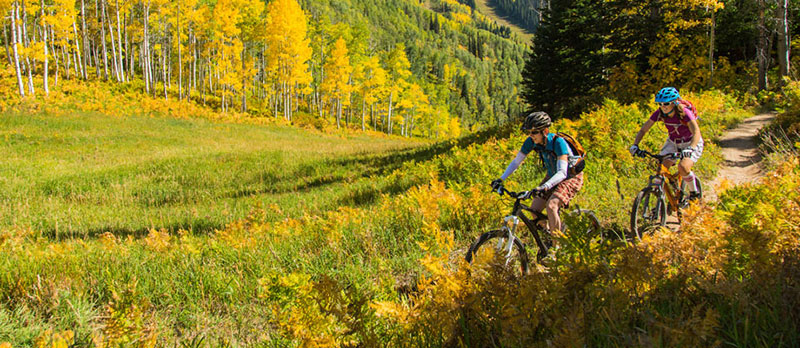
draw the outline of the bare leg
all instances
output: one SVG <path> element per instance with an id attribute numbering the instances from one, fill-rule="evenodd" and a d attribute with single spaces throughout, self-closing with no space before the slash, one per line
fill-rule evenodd
<path id="1" fill-rule="evenodd" d="M 680 176 L 684 177 L 688 176 L 691 171 L 692 167 L 694 163 L 691 159 L 687 158 L 685 158 L 680 161 L 678 168 Z"/>
<path id="2" fill-rule="evenodd" d="M 551 196 L 546 205 L 548 220 L 551 231 L 558 230 L 563 232 L 563 228 L 559 214 L 558 215 L 559 210 L 563 203 L 559 198 L 555 196 Z"/>

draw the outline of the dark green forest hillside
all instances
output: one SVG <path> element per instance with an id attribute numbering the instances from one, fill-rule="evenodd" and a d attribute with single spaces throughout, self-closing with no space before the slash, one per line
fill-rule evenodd
<path id="1" fill-rule="evenodd" d="M 529 43 L 516 40 L 510 36 L 507 28 L 501 28 L 484 18 L 466 12 L 453 1 L 430 0 L 421 4 L 415 1 L 395 0 L 374 1 L 370 0 L 301 0 L 302 7 L 310 14 L 312 27 L 328 23 L 343 22 L 354 28 L 354 32 L 368 37 L 368 49 L 374 51 L 388 51 L 400 43 L 404 43 L 413 74 L 417 79 L 427 81 L 433 91 L 425 91 L 437 102 L 448 105 L 452 114 L 460 117 L 462 125 L 468 128 L 478 125 L 495 125 L 517 116 L 522 110 L 518 89 Z M 442 18 L 452 19 L 465 15 L 470 16 L 470 21 L 461 23 L 458 28 L 442 24 Z M 450 80 L 444 82 L 446 65 L 459 68 L 459 73 Z"/>
<path id="2" fill-rule="evenodd" d="M 510 19 L 523 28 L 531 32 L 535 32 L 542 18 L 541 13 L 541 9 L 548 7 L 548 1 L 544 0 L 484 0 L 493 8 L 497 11 L 499 15 L 506 17 Z M 476 8 L 476 0 L 459 0 L 460 2 L 473 8 Z"/>

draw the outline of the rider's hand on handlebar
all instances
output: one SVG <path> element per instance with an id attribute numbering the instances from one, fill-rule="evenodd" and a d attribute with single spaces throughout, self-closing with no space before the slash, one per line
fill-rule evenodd
<path id="1" fill-rule="evenodd" d="M 681 151 L 681 157 L 684 158 L 691 158 L 694 150 L 691 146 L 686 148 Z"/>
<path id="2" fill-rule="evenodd" d="M 498 178 L 491 182 L 491 186 L 493 190 L 494 191 L 498 191 L 496 192 L 501 193 L 501 190 L 503 186 L 503 180 Z"/>
<path id="3" fill-rule="evenodd" d="M 522 200 L 526 200 L 532 197 L 540 197 L 544 191 L 538 188 L 528 191 L 520 192 L 517 196 L 518 199 Z"/>

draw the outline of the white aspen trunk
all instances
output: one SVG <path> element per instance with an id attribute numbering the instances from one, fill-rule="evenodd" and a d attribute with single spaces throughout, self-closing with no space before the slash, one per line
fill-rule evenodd
<path id="1" fill-rule="evenodd" d="M 83 58 L 83 62 L 84 70 L 88 70 L 89 59 L 91 53 L 88 45 L 87 30 L 86 22 L 85 17 L 85 0 L 81 0 L 81 18 L 82 36 Z M 88 72 L 85 72 L 84 79 L 88 79 Z"/>
<path id="2" fill-rule="evenodd" d="M 192 80 L 191 87 L 194 89 L 198 88 L 197 87 L 197 41 L 195 36 L 193 33 L 192 38 L 193 50 L 192 71 Z M 191 89 L 188 94 L 190 97 L 191 93 Z"/>
<path id="3" fill-rule="evenodd" d="M 148 0 L 147 5 L 144 9 L 144 26 L 143 49 L 143 62 L 144 67 L 145 82 L 147 93 L 150 93 L 152 81 L 152 73 L 150 60 L 149 43 L 149 19 L 150 1 Z M 155 88 L 153 85 L 152 87 L 154 90 Z"/>
<path id="4" fill-rule="evenodd" d="M 340 124 L 341 122 L 341 97 L 338 97 L 337 95 L 336 102 L 336 111 L 335 109 L 336 117 L 337 129 L 341 128 Z"/>
<path id="5" fill-rule="evenodd" d="M 41 11 L 42 19 L 41 17 L 43 32 L 43 42 L 44 56 L 43 83 L 43 87 L 45 92 L 47 96 L 49 96 L 48 75 L 49 71 L 48 62 L 48 49 L 47 45 L 48 43 L 47 30 L 47 26 L 44 20 L 45 15 L 44 6 L 44 0 L 40 0 Z"/>
<path id="6" fill-rule="evenodd" d="M 277 86 L 273 85 L 273 91 L 276 92 L 272 94 L 274 95 L 273 97 L 274 112 L 275 118 L 277 121 L 278 117 L 278 103 L 279 105 L 278 99 L 278 95 L 277 90 L 278 92 Z"/>
<path id="7" fill-rule="evenodd" d="M 129 33 L 128 28 L 128 23 L 129 19 L 127 15 L 123 16 L 124 27 L 123 29 L 125 33 L 125 56 L 127 59 L 127 63 L 126 65 L 128 74 L 126 76 L 126 82 L 130 81 L 134 78 L 135 66 L 133 61 L 135 54 L 131 54 L 130 45 Z"/>
<path id="8" fill-rule="evenodd" d="M 92 49 L 92 58 L 94 63 L 96 75 L 95 78 L 99 79 L 101 75 L 100 69 L 101 63 L 100 65 L 99 51 L 99 47 L 96 42 L 94 40 L 90 41 L 90 42 L 92 46 L 91 51 Z"/>
<path id="9" fill-rule="evenodd" d="M 119 2 L 120 1 L 116 0 L 115 4 L 116 6 L 117 28 L 117 36 L 118 40 L 117 41 L 119 45 L 119 68 L 120 72 L 119 73 L 121 82 L 125 82 L 125 72 L 123 64 L 124 60 L 123 61 L 122 39 L 121 28 L 121 24 L 119 10 Z"/>
<path id="10" fill-rule="evenodd" d="M 387 121 L 388 125 L 387 130 L 388 128 L 388 134 L 392 134 L 392 107 L 393 91 L 391 91 L 390 94 L 389 98 L 388 111 L 388 119 Z"/>
<path id="11" fill-rule="evenodd" d="M 172 64 L 171 55 L 172 57 L 171 36 L 167 33 L 169 33 L 168 28 L 168 24 L 169 23 L 165 22 L 164 31 L 165 35 L 163 39 L 164 43 L 163 44 L 164 48 L 165 56 L 164 60 L 166 65 L 166 79 L 169 88 L 172 88 L 171 82 L 172 76 Z"/>
<path id="12" fill-rule="evenodd" d="M 179 94 L 179 100 L 183 99 L 182 63 L 182 56 L 181 39 L 180 10 L 180 1 L 177 1 L 178 5 L 177 6 L 177 34 L 178 40 L 177 38 L 178 52 L 178 74 L 179 80 L 178 78 Z"/>
<path id="13" fill-rule="evenodd" d="M 102 0 L 104 5 L 103 6 L 103 12 L 104 22 L 108 27 L 111 41 L 112 51 L 112 60 L 115 77 L 119 83 L 122 79 L 120 73 L 118 61 L 116 41 L 113 27 L 108 19 L 105 9 L 105 0 Z"/>
<path id="14" fill-rule="evenodd" d="M 54 63 L 55 67 L 54 86 L 57 87 L 58 85 L 60 68 L 59 63 L 59 57 L 57 53 L 57 51 L 55 47 L 54 39 L 52 39 L 51 45 L 50 47 L 55 61 Z M 55 36 L 51 30 L 51 37 L 55 38 Z"/>
<path id="15" fill-rule="evenodd" d="M 24 0 L 22 3 L 22 24 L 21 22 L 22 30 L 22 38 L 21 42 L 23 43 L 25 48 L 29 48 L 29 41 L 27 35 L 27 14 L 25 2 Z M 30 58 L 26 56 L 25 60 L 25 64 L 28 78 L 28 91 L 31 96 L 35 94 L 33 81 L 32 76 L 32 66 L 30 60 Z"/>
<path id="16" fill-rule="evenodd" d="M 100 25 L 101 29 L 101 36 L 102 50 L 104 73 L 104 80 L 108 81 L 108 67 L 107 50 L 105 36 L 106 38 L 105 25 L 105 18 L 104 1 L 106 0 L 101 0 L 101 4 L 100 8 L 102 9 L 101 14 L 97 14 L 99 21 L 102 16 L 102 24 Z M 145 23 L 145 29 L 146 27 L 146 21 Z M 145 30 L 145 36 L 146 34 L 146 28 Z"/>
<path id="17" fill-rule="evenodd" d="M 73 31 L 75 42 L 76 48 L 75 53 L 77 56 L 76 65 L 78 68 L 79 73 L 80 73 L 84 80 L 87 80 L 87 76 L 84 65 L 83 66 L 84 61 L 81 54 L 81 46 L 79 43 L 79 37 L 77 31 L 76 22 L 73 16 Z"/>
<path id="18" fill-rule="evenodd" d="M 22 72 L 20 67 L 20 63 L 17 45 L 19 42 L 17 32 L 17 19 L 16 21 L 18 10 L 17 12 L 18 5 L 17 1 L 14 1 L 12 9 L 12 13 L 11 17 L 12 21 L 12 42 L 15 68 L 20 96 L 24 97 L 25 95 L 24 87 L 22 79 Z"/>
<path id="19" fill-rule="evenodd" d="M 168 100 L 168 92 L 167 85 L 168 79 L 166 67 L 167 62 L 166 55 L 166 43 L 165 41 L 162 45 L 162 72 L 164 80 L 163 83 L 163 88 L 164 96 L 165 100 Z M 166 23 L 165 26 L 165 33 L 167 32 L 166 29 Z"/>
<path id="20" fill-rule="evenodd" d="M 213 90 L 212 77 L 210 57 L 210 51 L 209 53 L 209 57 L 207 60 L 207 70 L 208 80 L 207 78 L 208 84 L 208 88 L 209 92 L 213 94 Z"/>
<path id="21" fill-rule="evenodd" d="M 779 67 L 779 74 L 781 78 L 789 76 L 790 68 L 790 50 L 791 46 L 789 24 L 788 14 L 789 4 L 789 0 L 778 0 L 777 16 L 778 22 L 777 34 L 778 46 L 777 52 Z M 780 84 L 783 85 L 783 79 L 781 79 Z"/>
<path id="22" fill-rule="evenodd" d="M 70 79 L 71 58 L 70 54 L 66 49 L 65 45 L 61 45 L 62 55 L 66 58 L 65 61 L 65 77 L 66 79 Z"/>
<path id="23" fill-rule="evenodd" d="M 78 57 L 77 50 L 71 50 L 70 52 L 72 60 L 73 61 L 75 62 L 74 66 L 73 66 L 75 70 L 75 75 L 79 77 L 81 76 L 80 63 L 78 60 Z"/>

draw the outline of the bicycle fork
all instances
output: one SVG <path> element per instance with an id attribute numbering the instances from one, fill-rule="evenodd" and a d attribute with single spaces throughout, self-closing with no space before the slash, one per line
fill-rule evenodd
<path id="1" fill-rule="evenodd" d="M 513 251 L 514 242 L 517 238 L 514 233 L 516 232 L 517 227 L 519 223 L 519 217 L 511 215 L 504 218 L 504 223 L 503 230 L 507 231 L 507 238 L 499 238 L 497 244 L 496 249 L 505 253 L 505 258 L 506 260 L 505 265 L 507 266 L 512 259 L 511 255 Z M 505 242 L 508 245 L 504 245 Z"/>

